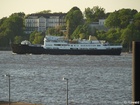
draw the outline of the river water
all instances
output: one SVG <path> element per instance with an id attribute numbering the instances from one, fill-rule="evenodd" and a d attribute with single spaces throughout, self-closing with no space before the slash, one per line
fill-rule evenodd
<path id="1" fill-rule="evenodd" d="M 132 54 L 121 54 L 121 56 L 106 56 L 102 55 L 98 56 L 78 55 L 79 56 L 73 55 L 22 55 L 14 54 L 10 51 L 0 51 L 0 101 L 8 101 L 8 77 L 2 76 L 6 74 L 11 74 L 10 82 L 11 80 L 11 101 L 16 101 L 33 103 L 45 105 L 66 105 L 66 88 L 67 84 L 66 81 L 62 80 L 63 77 L 68 78 L 68 87 L 69 105 L 124 105 L 132 100 Z"/>

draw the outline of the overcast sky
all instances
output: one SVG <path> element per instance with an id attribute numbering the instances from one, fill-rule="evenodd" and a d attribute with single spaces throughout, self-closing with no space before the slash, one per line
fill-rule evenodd
<path id="1" fill-rule="evenodd" d="M 68 12 L 71 8 L 75 6 L 79 7 L 82 12 L 84 12 L 85 8 L 89 7 L 92 8 L 93 6 L 97 6 L 101 7 L 105 9 L 105 12 L 114 12 L 112 11 L 118 10 L 124 8 L 136 9 L 136 10 L 140 11 L 140 0 L 0 0 L 0 20 L 3 17 L 7 17 L 13 13 L 20 12 L 24 12 L 26 14 L 34 13 L 39 12 L 45 10 L 51 10 L 53 12 L 61 12 L 65 13 Z"/>

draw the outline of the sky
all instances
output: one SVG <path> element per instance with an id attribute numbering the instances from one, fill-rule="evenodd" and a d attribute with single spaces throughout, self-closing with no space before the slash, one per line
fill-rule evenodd
<path id="1" fill-rule="evenodd" d="M 45 10 L 51 10 L 52 14 L 54 12 L 60 12 L 67 13 L 72 7 L 77 6 L 83 13 L 86 7 L 87 9 L 88 7 L 93 8 L 94 6 L 98 6 L 102 8 L 104 8 L 106 13 L 109 12 L 115 12 L 113 11 L 118 10 L 124 8 L 136 9 L 139 13 L 140 11 L 140 0 L 0 0 L 0 19 L 4 17 L 8 17 L 9 16 L 13 13 L 24 12 L 25 14 L 29 14 L 39 12 Z"/>

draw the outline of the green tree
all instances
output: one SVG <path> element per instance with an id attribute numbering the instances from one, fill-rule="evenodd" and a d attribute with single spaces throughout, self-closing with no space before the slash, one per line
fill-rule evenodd
<path id="1" fill-rule="evenodd" d="M 94 22 L 98 22 L 100 18 L 101 19 L 105 18 L 105 9 L 98 6 L 94 6 L 94 7 L 90 9 L 89 7 L 87 8 L 85 8 L 84 14 L 86 18 L 86 22 L 89 23 Z"/>
<path id="2" fill-rule="evenodd" d="M 94 21 L 97 22 L 99 21 L 99 19 L 105 18 L 105 9 L 98 6 L 94 6 L 93 8 L 94 14 Z"/>
<path id="3" fill-rule="evenodd" d="M 51 13 L 51 10 L 44 10 L 42 11 L 36 13 L 38 14 L 46 14 Z"/>
<path id="4" fill-rule="evenodd" d="M 65 28 L 67 27 L 63 26 L 58 26 L 56 27 L 52 27 L 47 29 L 46 34 L 51 35 L 60 36 L 64 36 L 66 34 L 61 30 L 67 30 Z"/>
<path id="5" fill-rule="evenodd" d="M 31 33 L 30 36 L 29 41 L 33 44 L 43 44 L 43 41 L 44 35 L 43 35 L 39 32 L 35 31 Z"/>
<path id="6" fill-rule="evenodd" d="M 88 6 L 88 8 L 85 8 L 84 14 L 86 18 L 86 22 L 89 23 L 93 22 L 94 20 L 94 15 L 92 14 L 94 14 L 92 10 L 92 8 L 91 10 Z"/>
<path id="7" fill-rule="evenodd" d="M 80 39 L 87 39 L 86 34 L 84 33 L 80 33 L 79 35 Z"/>
<path id="8" fill-rule="evenodd" d="M 77 27 L 78 25 L 83 24 L 83 16 L 81 11 L 78 7 L 74 7 L 71 9 L 70 10 L 67 14 L 66 17 L 66 23 L 67 29 L 66 27 L 67 31 L 67 38 L 70 38 L 72 34 Z"/>
<path id="9" fill-rule="evenodd" d="M 15 36 L 14 41 L 15 44 L 18 44 L 22 42 L 20 41 L 24 41 L 23 40 L 22 36 Z"/>
<path id="10" fill-rule="evenodd" d="M 96 31 L 97 37 L 99 40 L 104 40 L 109 42 L 110 43 L 121 43 L 121 33 L 122 33 L 120 29 L 118 28 L 113 28 L 109 29 L 106 33 L 106 31 L 102 31 L 98 30 Z"/>
<path id="11" fill-rule="evenodd" d="M 0 46 L 9 46 L 9 41 L 11 41 L 9 40 L 14 41 L 14 37 L 17 36 L 24 35 L 24 29 L 23 31 L 24 25 L 23 20 L 24 14 L 22 13 L 16 13 L 12 14 L 9 18 L 5 18 L 0 21 L 1 22 L 0 29 L 0 41 L 5 42 L 0 44 L 2 45 Z"/>
<path id="12" fill-rule="evenodd" d="M 93 31 L 95 31 L 88 25 L 90 24 L 86 24 L 82 25 L 79 25 L 75 30 L 72 35 L 72 38 L 78 38 L 82 36 L 80 34 L 84 35 L 85 40 L 86 39 L 90 36 L 88 35 L 93 35 Z"/>
<path id="13" fill-rule="evenodd" d="M 83 25 L 81 25 L 77 26 L 77 27 L 73 33 L 71 37 L 73 38 L 77 38 L 75 39 L 79 38 L 79 34 L 81 33 L 81 28 L 82 30 Z"/>
<path id="14" fill-rule="evenodd" d="M 122 44 L 128 49 L 126 50 L 131 50 L 131 43 L 133 39 L 132 38 L 132 33 L 130 29 L 128 28 L 124 29 L 124 30 L 121 36 L 122 42 Z"/>
<path id="15" fill-rule="evenodd" d="M 140 12 L 138 12 L 138 13 L 134 15 L 134 23 L 135 29 L 140 30 Z"/>
<path id="16" fill-rule="evenodd" d="M 42 36 L 42 35 L 38 33 L 39 34 L 35 34 L 35 38 L 33 42 L 31 43 L 36 44 L 43 44 L 43 40 L 44 36 Z"/>
<path id="17" fill-rule="evenodd" d="M 48 28 L 46 32 L 46 34 L 51 35 L 55 35 L 55 28 L 53 26 L 52 28 Z"/>
<path id="18" fill-rule="evenodd" d="M 107 38 L 106 37 L 107 41 L 109 41 L 111 43 L 120 43 L 121 41 L 120 42 L 121 32 L 119 28 L 115 29 L 110 29 L 106 34 L 108 35 L 106 36 Z"/>
<path id="19" fill-rule="evenodd" d="M 9 16 L 12 17 L 17 17 L 24 18 L 25 17 L 25 13 L 24 12 L 20 12 L 18 13 L 14 13 Z"/>
<path id="20" fill-rule="evenodd" d="M 140 12 L 139 12 L 134 15 L 134 20 L 140 20 Z"/>
<path id="21" fill-rule="evenodd" d="M 29 41 L 32 43 L 33 42 L 35 38 L 35 34 L 39 32 L 35 31 L 34 31 L 30 34 L 29 39 Z"/>
<path id="22" fill-rule="evenodd" d="M 96 30 L 96 35 L 97 33 L 96 37 L 97 35 L 97 39 L 102 40 L 107 40 L 107 36 L 106 32 L 102 30 L 100 31 L 101 30 Z"/>
<path id="23" fill-rule="evenodd" d="M 137 12 L 137 11 L 133 9 L 134 10 L 128 9 L 121 9 L 112 13 L 110 13 L 110 14 L 107 18 L 105 22 L 105 26 L 111 28 L 119 28 L 123 29 L 127 27 L 127 25 L 129 25 L 134 16 Z"/>
<path id="24" fill-rule="evenodd" d="M 120 20 L 118 16 L 118 12 L 116 11 L 112 13 L 110 13 L 110 14 L 106 20 L 105 21 L 105 26 L 109 28 L 116 28 L 120 26 Z"/>
<path id="25" fill-rule="evenodd" d="M 122 43 L 127 50 L 127 51 L 131 51 L 132 47 L 132 41 L 139 41 L 140 39 L 140 31 L 136 29 L 136 27 L 134 23 L 132 23 L 128 25 L 127 28 L 125 28 L 122 32 L 121 38 L 122 42 Z"/>
<path id="26" fill-rule="evenodd" d="M 7 17 L 3 17 L 5 18 L 0 19 L 0 30 L 1 28 L 0 33 L 2 31 L 1 27 L 6 19 L 7 19 Z"/>
<path id="27" fill-rule="evenodd" d="M 137 14 L 137 11 L 129 9 L 120 9 L 118 12 L 119 15 L 118 16 L 120 20 L 120 28 L 126 28 L 128 24 L 129 26 L 131 19 L 133 19 L 133 17 L 135 14 L 136 12 Z M 134 13 L 134 11 L 135 11 L 135 12 Z"/>

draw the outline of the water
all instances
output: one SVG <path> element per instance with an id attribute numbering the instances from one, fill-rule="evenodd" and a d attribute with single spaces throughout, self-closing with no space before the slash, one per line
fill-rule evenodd
<path id="1" fill-rule="evenodd" d="M 10 51 L 0 51 L 0 101 L 8 101 L 8 78 L 2 76 L 6 74 L 11 74 L 11 101 L 31 102 L 32 103 L 47 105 L 66 105 L 66 81 L 61 80 L 64 77 L 69 79 L 68 83 L 69 85 L 69 105 L 124 105 L 126 101 L 132 101 L 132 54 L 121 54 L 121 56 L 93 56 L 81 55 L 77 56 L 73 55 L 20 55 L 14 54 Z"/>

